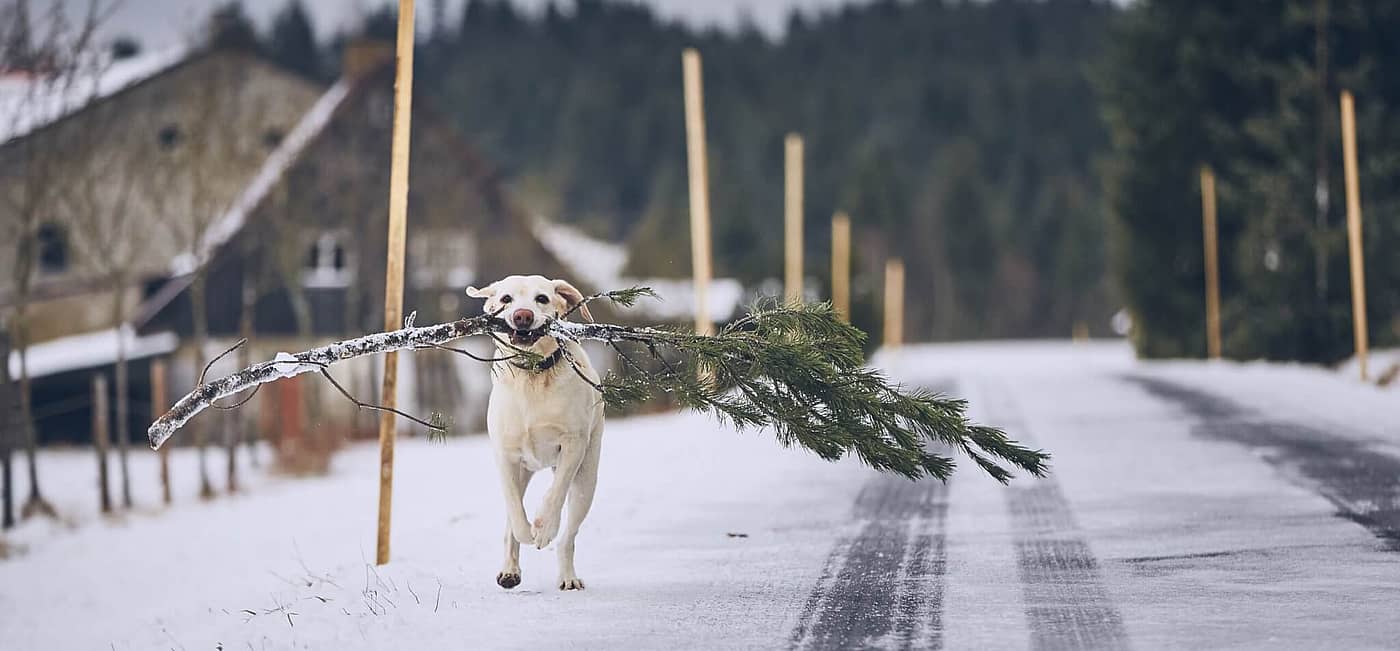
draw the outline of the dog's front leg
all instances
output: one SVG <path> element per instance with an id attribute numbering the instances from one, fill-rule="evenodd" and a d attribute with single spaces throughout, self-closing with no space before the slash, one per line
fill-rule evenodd
<path id="1" fill-rule="evenodd" d="M 519 562 L 519 551 L 520 543 L 513 530 L 512 518 L 507 516 L 504 538 L 505 546 L 505 558 L 502 570 L 498 574 L 496 578 L 497 584 L 506 589 L 515 588 L 521 582 L 521 572 Z M 517 464 L 513 471 L 515 481 L 523 494 L 528 487 L 533 472 Z"/>
<path id="2" fill-rule="evenodd" d="M 533 542 L 534 538 L 528 517 L 524 509 L 523 500 L 525 487 L 519 477 L 522 469 L 518 460 L 511 460 L 502 452 L 497 450 L 498 469 L 505 503 L 506 515 L 510 530 L 519 542 L 527 544 Z"/>
<path id="3" fill-rule="evenodd" d="M 561 434 L 559 438 L 560 452 L 550 488 L 548 490 L 532 527 L 533 541 L 538 550 L 544 548 L 558 535 L 565 498 L 583 460 L 585 452 L 585 442 L 582 437 L 576 434 Z"/>

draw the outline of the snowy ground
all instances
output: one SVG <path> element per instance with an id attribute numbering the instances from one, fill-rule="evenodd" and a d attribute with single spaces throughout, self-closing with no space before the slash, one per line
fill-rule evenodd
<path id="1" fill-rule="evenodd" d="M 301 480 L 255 477 L 249 491 L 203 505 L 194 500 L 189 451 L 177 453 L 178 503 L 106 522 L 93 514 L 88 453 L 52 452 L 43 456 L 50 495 L 77 520 L 74 527 L 26 524 L 6 540 L 27 549 L 0 564 L 0 639 L 6 648 L 769 648 L 932 647 L 965 648 L 1386 648 L 1400 638 L 1400 402 L 1388 393 L 1315 369 L 1254 364 L 1136 363 L 1122 344 L 1001 343 L 914 347 L 878 360 L 900 378 L 968 397 L 978 417 L 1055 453 L 1053 477 L 1001 486 L 967 469 L 946 485 L 881 478 L 851 462 L 832 464 L 774 445 L 766 433 L 734 434 L 697 415 L 653 416 L 609 423 L 598 497 L 578 543 L 578 568 L 589 589 L 566 594 L 555 591 L 553 551 L 523 550 L 524 583 L 511 592 L 493 584 L 502 554 L 503 513 L 485 439 L 468 436 L 443 445 L 404 440 L 397 454 L 393 562 L 373 568 L 376 447 L 355 446 L 337 456 L 330 478 Z M 155 504 L 153 455 L 137 455 L 138 502 Z M 533 508 L 544 485 L 539 478 L 527 503 Z"/>

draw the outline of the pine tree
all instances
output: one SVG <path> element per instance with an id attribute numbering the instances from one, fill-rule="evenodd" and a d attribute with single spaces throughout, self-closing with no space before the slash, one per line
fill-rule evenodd
<path id="1" fill-rule="evenodd" d="M 324 74 L 321 55 L 315 39 L 313 26 L 301 0 L 291 0 L 274 18 L 268 43 L 269 56 L 277 63 L 310 79 L 322 79 Z"/>
<path id="2" fill-rule="evenodd" d="M 752 32 L 699 31 L 657 19 L 644 5 L 588 1 L 567 12 L 551 1 L 538 13 L 503 17 L 501 0 L 470 0 L 450 55 L 422 78 L 459 125 L 507 175 L 526 182 L 556 218 L 631 244 L 632 271 L 640 275 L 684 275 L 689 267 L 659 252 L 672 232 L 686 233 L 683 116 L 677 60 L 682 46 L 698 46 L 704 54 L 716 272 L 755 285 L 781 270 L 781 222 L 782 136 L 800 130 L 807 139 L 808 274 L 824 274 L 827 222 L 838 208 L 852 214 L 857 251 L 904 254 L 909 259 L 949 245 L 913 216 L 919 195 L 955 171 L 966 172 L 979 197 L 975 224 L 985 226 L 998 250 L 970 249 L 977 261 L 1010 261 L 1007 272 L 960 276 L 954 283 L 989 277 L 988 293 L 1030 296 L 1037 301 L 985 301 L 965 318 L 991 327 L 964 329 L 980 336 L 1065 336 L 1074 317 L 1105 324 L 1112 311 L 1101 264 L 1069 265 L 1063 255 L 1102 258 L 1100 186 L 1095 165 L 1107 142 L 1086 68 L 1098 55 L 1117 5 L 1103 2 L 885 2 L 794 18 L 787 37 L 774 41 Z M 910 285 L 944 282 L 929 266 L 910 266 Z M 1052 280 L 1067 267 L 1097 277 L 1074 283 Z M 979 159 L 975 165 L 956 158 L 970 144 Z M 899 250 L 884 248 L 880 230 L 902 243 Z M 1060 246 L 1072 234 L 1093 239 Z M 1044 234 L 1052 244 L 1016 234 Z M 680 169 L 680 183 L 661 180 Z"/>
<path id="3" fill-rule="evenodd" d="M 1277 6 L 1231 5 L 1191 6 L 1154 2 L 1137 4 L 1125 15 L 1104 75 L 1105 112 L 1115 140 L 1109 183 L 1110 208 L 1119 236 L 1115 264 L 1125 299 L 1135 315 L 1135 344 L 1145 356 L 1203 356 L 1205 343 L 1200 208 L 1196 177 L 1198 165 L 1211 164 L 1217 175 L 1224 353 L 1228 356 L 1332 362 L 1351 353 L 1352 342 L 1342 186 L 1324 170 L 1341 170 L 1341 151 L 1336 103 L 1339 90 L 1349 86 L 1372 112 L 1359 126 L 1362 149 L 1362 188 L 1368 253 L 1368 303 L 1373 320 L 1373 341 L 1395 341 L 1396 264 L 1381 253 L 1397 246 L 1396 194 L 1384 177 L 1399 171 L 1385 152 L 1400 142 L 1379 116 L 1397 104 L 1395 71 L 1374 64 L 1396 51 L 1381 35 L 1400 27 L 1400 14 L 1387 3 L 1296 0 Z M 1336 216 L 1319 223 L 1318 198 L 1324 200 L 1322 214 Z"/>

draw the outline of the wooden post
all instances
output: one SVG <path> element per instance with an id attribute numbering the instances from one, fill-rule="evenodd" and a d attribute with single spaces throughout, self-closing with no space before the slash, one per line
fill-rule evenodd
<path id="1" fill-rule="evenodd" d="M 97 372 L 92 378 L 92 430 L 98 468 L 98 483 L 101 513 L 111 513 L 111 501 L 109 489 L 109 476 L 107 458 L 109 443 L 109 428 L 110 416 L 108 410 L 106 377 L 102 374 Z"/>
<path id="2" fill-rule="evenodd" d="M 1203 218 L 1205 270 L 1206 276 L 1206 314 L 1208 359 L 1217 359 L 1221 358 L 1221 337 L 1219 303 L 1219 279 L 1215 180 L 1213 170 L 1208 166 L 1203 166 L 1200 171 L 1200 178 Z"/>
<path id="3" fill-rule="evenodd" d="M 399 0 L 397 40 L 397 61 L 392 132 L 385 303 L 385 331 L 402 328 L 403 275 L 409 172 L 409 145 L 413 72 L 414 24 L 414 0 Z M 378 515 L 376 564 L 383 565 L 389 561 L 393 463 L 396 432 L 394 413 L 382 411 L 379 424 L 380 458 L 380 486 Z M 386 407 L 393 408 L 396 403 L 397 379 L 397 352 L 385 354 L 381 402 Z"/>
<path id="4" fill-rule="evenodd" d="M 695 299 L 695 333 L 705 335 L 713 334 L 713 324 L 709 314 L 708 289 L 711 277 L 711 252 L 707 162 L 705 124 L 703 108 L 703 83 L 700 54 L 693 48 L 686 48 L 682 55 L 688 163 L 692 254 L 692 270 Z"/>
<path id="5" fill-rule="evenodd" d="M 169 405 L 167 396 L 166 365 L 164 360 L 157 358 L 150 361 L 151 401 L 151 412 L 153 420 L 166 411 Z M 158 453 L 159 457 L 159 471 L 163 502 L 168 505 L 172 501 L 171 496 L 169 466 L 169 445 L 162 445 Z"/>
<path id="6" fill-rule="evenodd" d="M 1358 360 L 1360 377 L 1363 382 L 1368 380 L 1368 329 L 1367 324 L 1362 231 L 1362 214 L 1359 193 L 1354 107 L 1354 100 L 1350 91 L 1342 91 L 1341 96 L 1341 115 L 1343 136 L 1349 253 L 1351 278 L 1355 349 Z"/>
<path id="7" fill-rule="evenodd" d="M 12 463 L 12 456 L 15 445 L 19 440 L 17 412 L 19 407 L 17 396 L 18 388 L 9 373 L 8 362 L 11 350 L 9 335 L 8 324 L 0 319 L 0 530 L 6 530 L 15 526 L 14 501 L 14 467 Z"/>
<path id="8" fill-rule="evenodd" d="M 1072 341 L 1077 342 L 1084 342 L 1090 340 L 1088 324 L 1082 320 L 1076 320 L 1072 326 Z"/>
<path id="9" fill-rule="evenodd" d="M 902 346 L 903 340 L 904 300 L 905 291 L 904 287 L 905 281 L 904 266 L 901 259 L 897 258 L 887 261 L 885 273 L 884 318 L 884 347 L 891 348 Z"/>
<path id="10" fill-rule="evenodd" d="M 832 219 L 831 297 L 833 309 L 845 321 L 850 322 L 850 220 L 845 212 L 837 212 Z"/>
<path id="11" fill-rule="evenodd" d="M 785 138 L 785 220 L 785 283 L 785 301 L 790 304 L 802 303 L 803 297 L 803 207 L 804 191 L 803 168 L 804 146 L 802 136 L 790 132 Z"/>

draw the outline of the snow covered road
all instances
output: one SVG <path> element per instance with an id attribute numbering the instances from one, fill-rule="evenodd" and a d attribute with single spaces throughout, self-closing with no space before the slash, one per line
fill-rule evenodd
<path id="1" fill-rule="evenodd" d="M 440 445 L 405 440 L 397 458 L 393 563 L 372 567 L 376 447 L 356 446 L 338 455 L 329 479 L 260 481 L 247 494 L 202 505 L 187 499 L 170 510 L 50 532 L 27 525 L 14 536 L 29 549 L 0 563 L 0 645 L 7 649 L 520 648 L 1395 648 L 1400 634 L 1400 399 L 1314 369 L 1288 366 L 1135 362 L 1122 344 L 1002 343 L 915 347 L 879 359 L 900 379 L 970 398 L 977 417 L 1054 453 L 1054 475 L 1002 486 L 966 467 L 947 485 L 878 476 L 853 462 L 827 464 L 803 452 L 778 448 L 766 433 L 732 433 L 695 414 L 614 420 L 607 428 L 598 498 L 578 542 L 578 568 L 589 589 L 565 594 L 554 590 L 553 551 L 522 550 L 523 585 L 509 592 L 496 587 L 504 517 L 485 439 L 471 437 Z M 536 505 L 545 483 L 538 477 L 526 503 Z"/>

